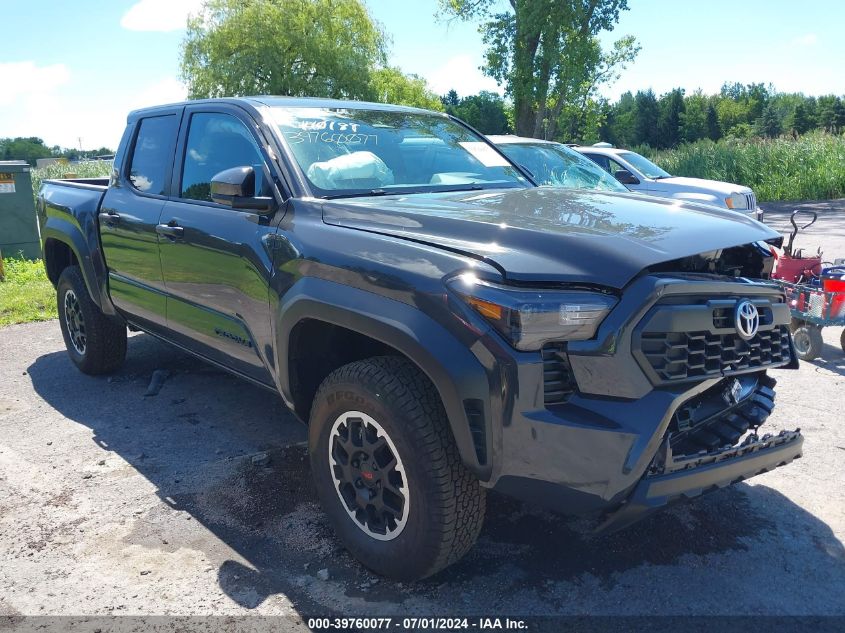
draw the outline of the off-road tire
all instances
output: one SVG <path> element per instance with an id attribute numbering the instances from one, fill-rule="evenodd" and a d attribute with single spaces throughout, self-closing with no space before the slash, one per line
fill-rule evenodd
<path id="1" fill-rule="evenodd" d="M 840 345 L 844 353 L 845 351 L 845 330 L 843 330 L 840 337 Z"/>
<path id="2" fill-rule="evenodd" d="M 112 317 L 104 314 L 92 300 L 78 266 L 71 266 L 64 269 L 59 278 L 57 285 L 57 303 L 60 326 L 69 356 L 74 363 L 83 373 L 94 375 L 110 373 L 117 369 L 125 360 L 127 344 L 127 332 L 125 324 L 119 317 Z M 67 301 L 70 293 L 73 309 L 81 313 L 85 339 L 82 351 L 78 350 L 79 342 L 74 345 L 66 311 Z"/>
<path id="3" fill-rule="evenodd" d="M 397 357 L 376 357 L 344 365 L 329 375 L 320 386 L 314 400 L 310 417 L 309 450 L 312 474 L 321 503 L 336 533 L 351 554 L 372 571 L 397 580 L 410 581 L 428 577 L 459 560 L 474 545 L 483 523 L 485 510 L 485 491 L 461 461 L 444 409 L 435 388 L 428 378 L 408 360 Z M 378 540 L 362 529 L 341 501 L 330 461 L 333 426 L 339 418 L 350 411 L 360 412 L 377 421 L 393 443 L 404 467 L 410 501 L 406 524 L 392 540 Z"/>
<path id="4" fill-rule="evenodd" d="M 796 353 L 799 359 L 805 361 L 812 361 L 821 355 L 824 344 L 820 327 L 808 323 L 796 329 L 793 333 L 793 341 Z"/>

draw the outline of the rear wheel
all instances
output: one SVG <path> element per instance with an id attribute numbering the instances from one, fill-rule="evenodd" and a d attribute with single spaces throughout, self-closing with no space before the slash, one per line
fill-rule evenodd
<path id="1" fill-rule="evenodd" d="M 64 269 L 59 278 L 57 285 L 57 303 L 60 325 L 68 353 L 71 359 L 82 372 L 93 375 L 108 373 L 118 368 L 124 361 L 126 352 L 127 336 L 125 324 L 119 318 L 106 316 L 91 299 L 80 270 L 77 266 L 71 266 Z"/>
<path id="2" fill-rule="evenodd" d="M 345 365 L 327 377 L 315 397 L 309 427 L 309 450 L 312 472 L 320 500 L 336 532 L 352 555 L 373 571 L 398 580 L 415 580 L 428 577 L 461 558 L 473 546 L 484 520 L 485 492 L 460 460 L 440 399 L 432 383 L 409 360 L 393 357 L 378 357 Z"/>
<path id="3" fill-rule="evenodd" d="M 845 330 L 843 330 L 841 335 L 840 338 L 840 344 L 843 351 L 845 352 Z"/>
<path id="4" fill-rule="evenodd" d="M 821 328 L 810 323 L 806 323 L 793 331 L 793 340 L 796 353 L 801 360 L 808 361 L 814 360 L 821 354 L 823 347 L 823 340 L 821 332 Z"/>

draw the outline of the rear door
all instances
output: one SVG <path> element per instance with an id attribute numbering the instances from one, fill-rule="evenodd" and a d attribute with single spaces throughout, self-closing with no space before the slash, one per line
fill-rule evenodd
<path id="1" fill-rule="evenodd" d="M 259 183 L 257 195 L 274 195 L 275 187 L 264 177 L 265 154 L 258 126 L 239 108 L 225 104 L 213 105 L 186 106 L 174 172 L 173 196 L 165 206 L 159 224 L 161 261 L 167 294 L 167 319 L 170 335 L 187 348 L 270 386 L 273 381 L 267 368 L 272 342 L 269 302 L 269 285 L 273 270 L 273 236 L 276 231 L 274 219 L 211 202 L 210 185 L 213 175 L 231 167 L 254 166 Z"/>
<path id="2" fill-rule="evenodd" d="M 182 111 L 180 107 L 160 110 L 130 124 L 130 140 L 122 167 L 107 191 L 101 206 L 99 218 L 101 241 L 109 275 L 109 289 L 112 300 L 116 307 L 133 320 L 153 329 L 162 329 L 166 323 L 166 308 L 165 289 L 159 254 L 159 237 L 155 229 L 170 191 L 173 160 Z"/>

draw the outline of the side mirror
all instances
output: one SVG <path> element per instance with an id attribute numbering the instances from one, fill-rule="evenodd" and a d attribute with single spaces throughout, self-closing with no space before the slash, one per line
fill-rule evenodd
<path id="1" fill-rule="evenodd" d="M 641 183 L 630 171 L 623 169 L 618 169 L 613 174 L 617 181 L 624 185 L 635 185 Z"/>
<path id="2" fill-rule="evenodd" d="M 235 209 L 253 211 L 260 214 L 272 214 L 276 209 L 276 200 L 272 197 L 256 196 L 256 177 L 254 168 L 250 166 L 241 166 L 221 171 L 213 177 L 211 183 L 211 197 L 213 202 L 231 207 Z"/>

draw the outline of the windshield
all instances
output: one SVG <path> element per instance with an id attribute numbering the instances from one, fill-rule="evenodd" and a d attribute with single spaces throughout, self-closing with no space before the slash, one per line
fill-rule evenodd
<path id="1" fill-rule="evenodd" d="M 618 154 L 619 157 L 627 161 L 647 178 L 654 179 L 667 178 L 672 176 L 668 173 L 641 155 L 631 152 L 626 151 Z"/>
<path id="2" fill-rule="evenodd" d="M 543 143 L 504 143 L 498 146 L 511 160 L 525 167 L 533 174 L 535 181 L 541 184 L 558 187 L 587 189 L 622 192 L 628 192 L 627 188 L 589 159 L 561 144 Z"/>
<path id="3" fill-rule="evenodd" d="M 409 193 L 530 186 L 529 181 L 505 158 L 499 154 L 481 137 L 445 116 L 425 113 L 388 111 L 374 109 L 305 107 L 301 108 L 273 108 L 273 114 L 281 134 L 317 196 L 328 198 L 391 193 Z"/>

